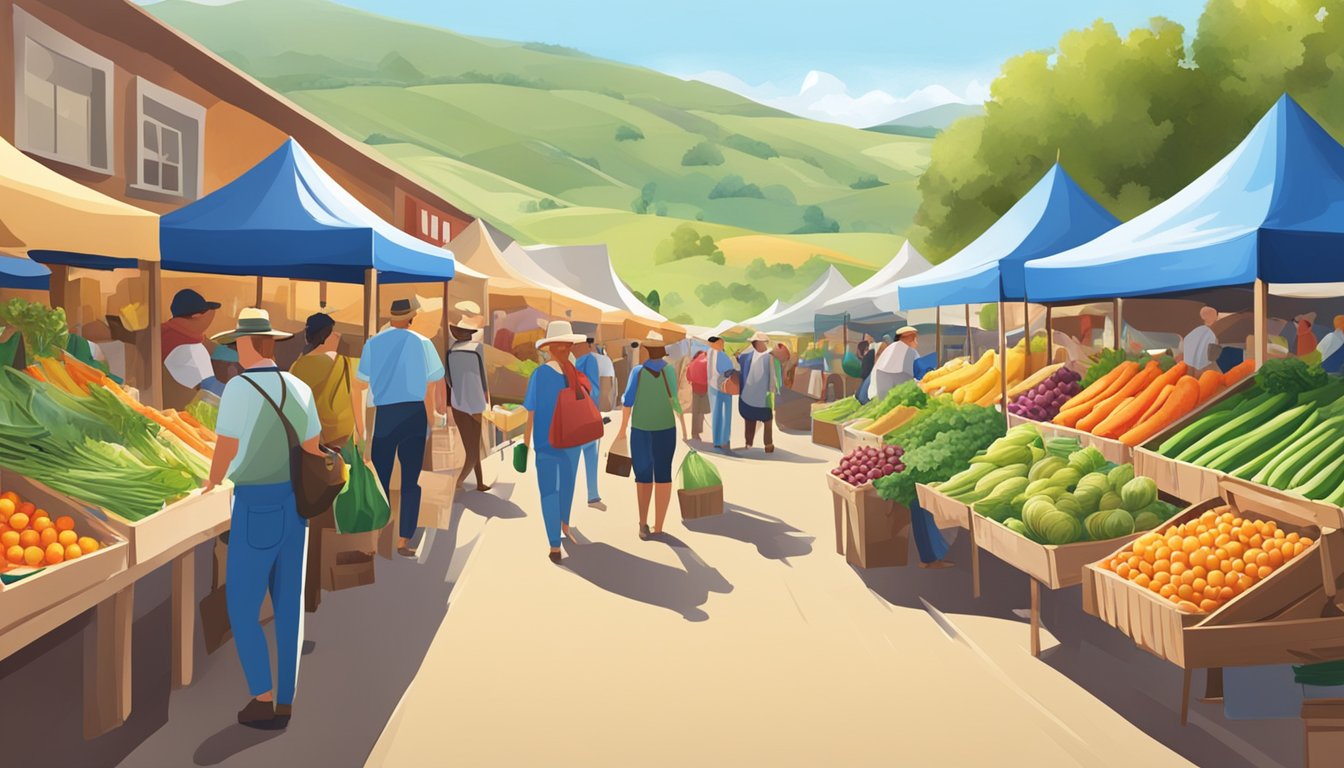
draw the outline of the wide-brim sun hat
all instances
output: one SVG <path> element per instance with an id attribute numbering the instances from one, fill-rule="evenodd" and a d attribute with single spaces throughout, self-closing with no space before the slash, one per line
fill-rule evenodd
<path id="1" fill-rule="evenodd" d="M 422 308 L 417 298 L 412 297 L 408 299 L 397 299 L 392 302 L 390 309 L 390 315 L 394 317 L 403 317 L 415 314 Z"/>
<path id="2" fill-rule="evenodd" d="M 916 334 L 918 333 L 918 329 L 912 326 L 903 326 L 897 329 L 895 333 L 896 338 L 912 333 Z"/>
<path id="3" fill-rule="evenodd" d="M 475 315 L 464 315 L 451 322 L 449 327 L 474 332 L 480 332 L 483 328 L 480 316 Z"/>
<path id="4" fill-rule="evenodd" d="M 267 337 L 279 339 L 290 339 L 294 334 L 276 330 L 272 327 L 269 314 L 266 310 L 253 307 L 248 307 L 241 310 L 237 322 L 237 328 L 214 335 L 210 339 L 217 344 L 231 344 L 244 337 Z"/>
<path id="5" fill-rule="evenodd" d="M 650 331 L 645 338 L 639 340 L 640 346 L 664 348 L 667 344 L 662 334 L 656 331 Z"/>
<path id="6" fill-rule="evenodd" d="M 571 323 L 567 321 L 558 320 L 549 322 L 546 328 L 545 337 L 537 341 L 535 346 L 538 350 L 547 345 L 555 343 L 564 343 L 575 344 L 585 342 L 587 335 L 574 333 Z"/>
<path id="7" fill-rule="evenodd" d="M 770 340 L 768 335 L 763 332 L 757 331 L 747 340 L 753 343 L 759 341 L 768 343 Z"/>

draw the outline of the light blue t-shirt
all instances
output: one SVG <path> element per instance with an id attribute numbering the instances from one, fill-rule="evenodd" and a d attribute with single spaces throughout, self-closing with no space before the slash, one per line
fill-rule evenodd
<path id="1" fill-rule="evenodd" d="M 290 481 L 290 455 L 287 434 L 274 409 L 245 378 L 255 381 L 280 406 L 282 402 L 281 375 L 286 388 L 283 398 L 283 410 L 302 443 L 320 435 L 321 424 L 310 387 L 289 373 L 280 374 L 276 367 L 250 369 L 227 382 L 221 398 L 216 427 L 217 435 L 238 439 L 239 450 L 228 470 L 228 477 L 237 485 L 268 485 Z"/>
<path id="2" fill-rule="evenodd" d="M 591 395 L 596 400 L 599 394 L 599 383 L 600 377 L 598 360 L 594 354 L 590 353 L 575 359 L 575 367 L 580 373 L 584 374 L 588 381 Z"/>
<path id="3" fill-rule="evenodd" d="M 369 383 L 374 407 L 424 401 L 428 385 L 445 377 L 443 365 L 433 345 L 428 339 L 408 329 L 390 328 L 375 335 L 365 343 L 356 376 L 362 381 Z"/>
<path id="4" fill-rule="evenodd" d="M 533 449 L 539 452 L 557 453 L 580 450 L 576 448 L 562 449 L 552 447 L 549 437 L 557 399 L 566 386 L 565 376 L 548 364 L 540 367 L 532 373 L 524 399 L 523 407 L 532 413 L 533 431 Z"/>

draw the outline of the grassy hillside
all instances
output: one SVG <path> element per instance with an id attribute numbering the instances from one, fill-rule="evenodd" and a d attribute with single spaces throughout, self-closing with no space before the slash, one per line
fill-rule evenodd
<path id="1" fill-rule="evenodd" d="M 949 103 L 911 113 L 879 125 L 873 126 L 866 130 L 888 134 L 932 138 L 962 117 L 976 116 L 984 114 L 984 106 L 977 104 L 969 104 Z"/>
<path id="2" fill-rule="evenodd" d="M 168 0 L 148 9 L 346 133 L 411 169 L 465 210 L 485 218 L 523 242 L 608 243 L 619 274 L 636 290 L 675 294 L 682 300 L 663 307 L 667 314 L 708 324 L 737 313 L 755 313 L 776 297 L 793 299 L 829 261 L 852 279 L 860 279 L 895 252 L 918 204 L 915 182 L 928 163 L 929 141 L 823 124 L 787 115 L 718 88 L 592 57 L 553 45 L 487 40 L 373 15 L 321 0 L 245 0 L 220 7 Z M 668 263 L 669 237 L 682 224 L 722 242 L 723 265 L 699 255 Z M 753 282 L 761 295 L 739 291 L 736 298 L 697 295 L 696 287 L 708 282 Z M 747 273 L 756 258 L 797 266 L 793 275 Z"/>

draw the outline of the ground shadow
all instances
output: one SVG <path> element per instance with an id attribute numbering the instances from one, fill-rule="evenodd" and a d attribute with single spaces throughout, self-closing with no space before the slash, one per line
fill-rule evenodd
<path id="1" fill-rule="evenodd" d="M 724 513 L 704 518 L 683 520 L 683 525 L 693 532 L 726 537 L 755 546 L 760 555 L 765 558 L 785 561 L 789 558 L 806 556 L 812 552 L 815 537 L 809 535 L 778 518 L 733 504 L 726 504 Z"/>
<path id="2" fill-rule="evenodd" d="M 680 561 L 681 569 L 643 558 L 605 543 L 590 541 L 576 533 L 576 542 L 568 548 L 568 557 L 562 562 L 565 568 L 597 587 L 621 597 L 670 610 L 689 621 L 706 621 L 710 615 L 702 609 L 711 593 L 727 594 L 733 587 L 718 570 L 708 565 L 684 542 L 668 534 L 658 534 L 653 541 L 669 546 Z"/>
<path id="3" fill-rule="evenodd" d="M 729 460 L 761 462 L 779 462 L 795 464 L 830 464 L 835 462 L 826 458 L 806 456 L 782 449 L 777 444 L 774 452 L 766 454 L 762 446 L 758 445 L 749 448 L 739 445 L 727 453 L 710 448 L 705 451 L 707 455 Z"/>
<path id="4" fill-rule="evenodd" d="M 246 727 L 239 724 L 233 724 L 219 731 L 202 742 L 192 758 L 197 766 L 214 766 L 272 739 L 283 735 L 284 730 L 262 730 Z"/>
<path id="5" fill-rule="evenodd" d="M 481 517 L 503 519 L 519 519 L 527 516 L 525 511 L 510 499 L 513 488 L 512 484 L 501 484 L 487 492 L 469 491 L 460 491 L 456 499 L 462 508 Z"/>
<path id="6" fill-rule="evenodd" d="M 777 428 L 789 434 L 801 434 L 810 433 L 811 427 L 811 405 L 817 401 L 791 390 L 786 390 L 776 397 L 775 420 Z"/>

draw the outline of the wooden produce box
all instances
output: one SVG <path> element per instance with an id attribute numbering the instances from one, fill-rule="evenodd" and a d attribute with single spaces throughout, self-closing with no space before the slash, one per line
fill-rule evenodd
<path id="1" fill-rule="evenodd" d="M 1305 768 L 1329 768 L 1339 763 L 1340 755 L 1344 753 L 1344 699 L 1309 699 L 1303 702 L 1301 713 L 1305 734 Z"/>
<path id="2" fill-rule="evenodd" d="M 0 582 L 0 631 L 12 624 L 36 614 L 125 570 L 129 565 L 130 548 L 125 539 L 104 522 L 88 512 L 84 505 L 38 482 L 11 472 L 5 472 L 0 479 L 0 488 L 17 493 L 22 501 L 30 502 L 49 513 L 52 520 L 65 515 L 74 518 L 77 535 L 92 537 L 102 545 L 96 551 L 62 563 L 34 568 L 18 567 L 7 570 Z"/>
<path id="3" fill-rule="evenodd" d="M 332 591 L 370 584 L 375 581 L 374 555 L 377 551 L 380 530 L 346 534 L 339 533 L 333 528 L 323 528 L 322 559 L 320 566 L 322 586 L 324 590 Z"/>
<path id="4" fill-rule="evenodd" d="M 677 489 L 678 502 L 682 520 L 697 519 L 722 514 L 724 510 L 723 485 L 718 485 L 694 490 Z"/>
<path id="5" fill-rule="evenodd" d="M 972 529 L 972 518 L 976 516 L 969 506 L 939 492 L 932 487 L 925 484 L 916 484 L 917 496 L 920 506 L 930 513 L 936 526 L 941 529 L 954 528 Z"/>
<path id="6" fill-rule="evenodd" d="M 1076 585 L 1082 582 L 1085 567 L 1111 555 L 1118 549 L 1131 543 L 1145 532 L 1139 532 L 1123 537 L 1102 541 L 1090 541 L 1061 545 L 1042 544 L 1022 536 L 995 521 L 978 514 L 971 514 L 973 535 L 980 551 L 991 553 L 1007 564 L 1035 579 L 1049 589 L 1055 590 Z"/>
<path id="7" fill-rule="evenodd" d="M 459 468 L 462 464 L 463 460 L 461 439 L 456 427 L 450 420 L 449 424 L 445 427 L 441 428 L 436 427 L 432 429 L 429 442 L 427 447 L 423 469 L 430 471 L 435 471 Z"/>
<path id="8" fill-rule="evenodd" d="M 445 530 L 450 527 L 459 471 L 460 467 L 446 471 L 422 472 L 419 477 L 422 494 L 418 523 L 420 527 Z"/>
<path id="9" fill-rule="evenodd" d="M 1085 568 L 1083 586 L 1083 609 L 1121 631 L 1150 653 L 1186 669 L 1316 662 L 1338 658 L 1344 649 L 1344 619 L 1336 605 L 1336 586 L 1344 572 L 1344 536 L 1338 529 L 1339 510 L 1311 502 L 1293 503 L 1251 484 L 1224 480 L 1220 496 L 1199 502 L 1166 523 L 1162 529 L 1197 518 L 1207 510 L 1229 503 L 1243 517 L 1275 521 L 1285 530 L 1312 537 L 1315 542 L 1300 555 L 1208 615 L 1180 612 L 1173 603 L 1093 563 Z M 1100 559 L 1118 555 L 1124 546 Z"/>
<path id="10" fill-rule="evenodd" d="M 489 392 L 492 402 L 521 403 L 525 396 L 528 383 L 528 379 L 520 374 L 505 367 L 500 367 L 495 369 L 490 379 Z"/>
<path id="11" fill-rule="evenodd" d="M 1056 425 L 1050 422 L 1038 422 L 1019 415 L 1009 413 L 1007 417 L 1009 428 L 1025 423 L 1037 426 L 1043 438 L 1047 439 L 1061 437 L 1077 439 L 1083 447 L 1093 446 L 1109 461 L 1116 464 L 1123 464 L 1133 462 L 1133 449 L 1118 440 L 1101 437 L 1077 429 Z M 1136 474 L 1145 474 L 1138 471 L 1136 466 Z"/>
<path id="12" fill-rule="evenodd" d="M 899 503 L 881 498 L 871 482 L 857 487 L 829 473 L 826 477 L 833 496 L 837 534 L 837 552 L 841 551 L 841 528 L 843 522 L 843 553 L 849 563 L 860 568 L 893 567 L 906 565 L 908 558 L 908 543 L 911 521 L 910 510 Z"/>
<path id="13" fill-rule="evenodd" d="M 1133 459 L 1136 475 L 1154 478 L 1159 490 L 1187 503 L 1194 503 L 1219 496 L 1220 482 L 1225 475 L 1221 472 L 1163 456 L 1157 452 L 1158 447 L 1168 439 L 1202 416 L 1208 410 L 1228 398 L 1245 391 L 1253 385 L 1255 377 L 1249 377 L 1236 385 L 1221 392 L 1134 450 Z"/>
<path id="14" fill-rule="evenodd" d="M 483 414 L 485 419 L 506 435 L 522 428 L 527 420 L 527 411 L 522 408 L 510 409 L 495 406 Z"/>
<path id="15" fill-rule="evenodd" d="M 879 447 L 883 445 L 883 436 L 863 431 L 866 427 L 872 424 L 874 420 L 865 418 L 848 422 L 841 431 L 841 442 L 840 449 L 842 453 L 847 454 L 853 451 L 857 448 L 866 446 Z"/>
<path id="16" fill-rule="evenodd" d="M 811 386 L 813 377 L 821 374 L 814 369 L 798 366 L 795 371 L 792 384 L 789 388 L 796 392 L 805 396 L 812 397 Z"/>
<path id="17" fill-rule="evenodd" d="M 145 562 L 190 538 L 200 536 L 230 521 L 233 489 L 230 483 L 206 493 L 198 489 L 182 499 L 167 505 L 161 510 L 138 521 L 126 519 L 113 512 L 88 504 L 83 504 L 83 509 L 101 519 L 114 531 L 130 543 L 130 564 Z"/>
<path id="18" fill-rule="evenodd" d="M 811 422 L 812 428 L 812 442 L 816 445 L 838 449 L 842 448 L 842 437 L 845 424 L 822 421 L 812 418 Z M 812 404 L 811 411 L 815 412 L 830 405 L 829 403 L 821 402 Z"/>

